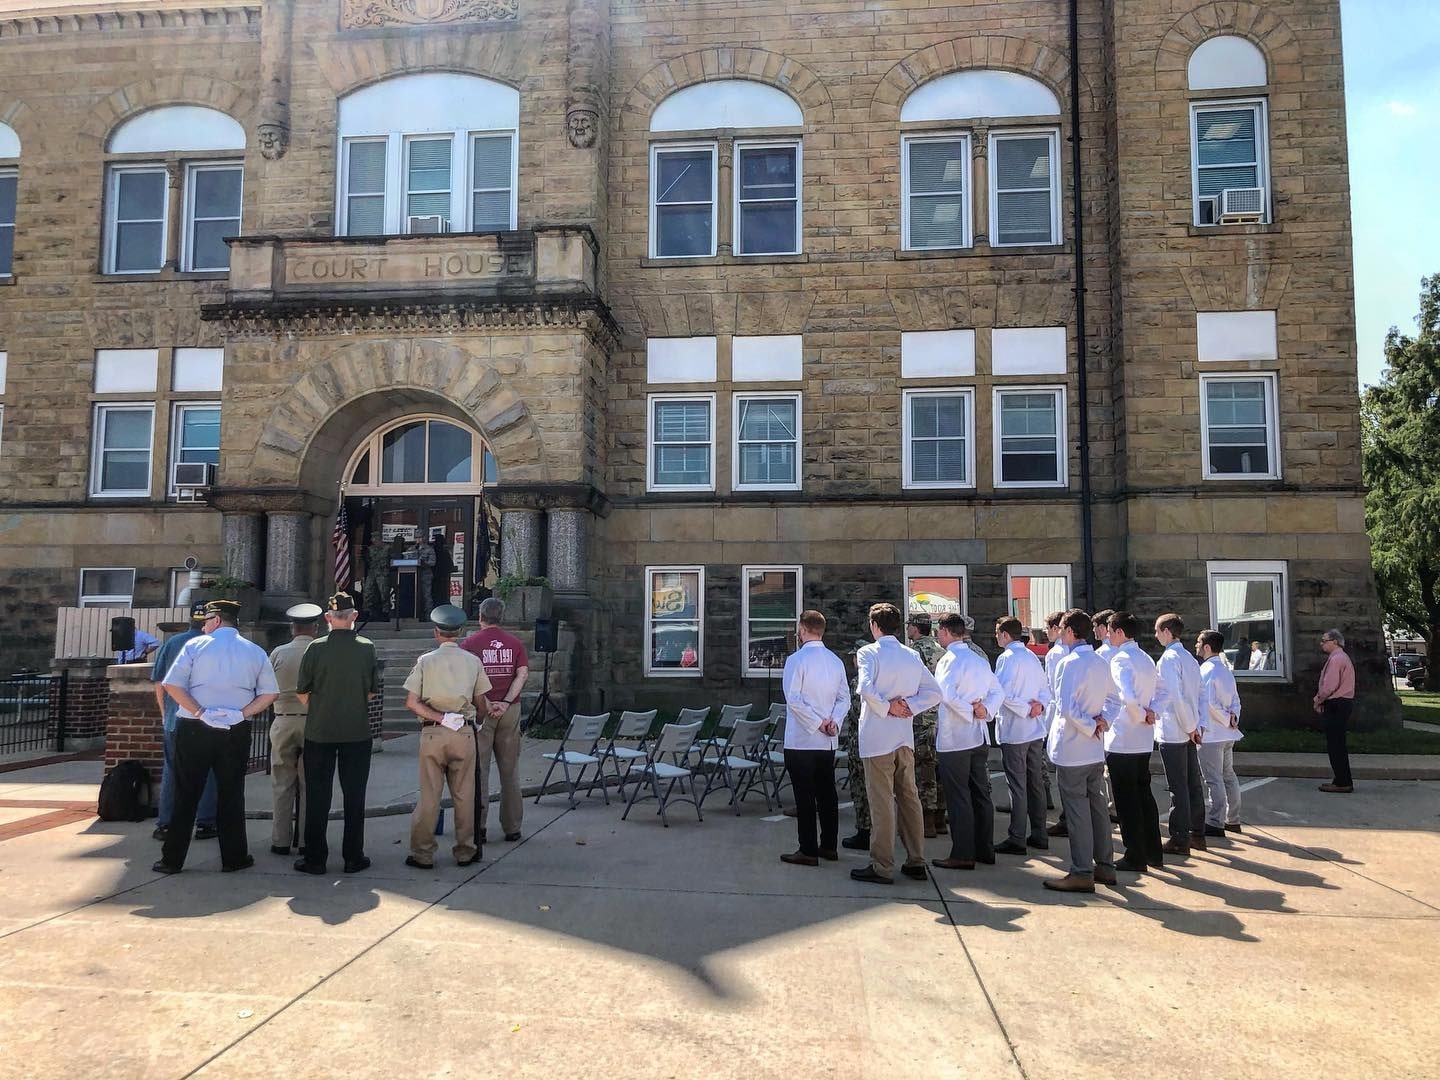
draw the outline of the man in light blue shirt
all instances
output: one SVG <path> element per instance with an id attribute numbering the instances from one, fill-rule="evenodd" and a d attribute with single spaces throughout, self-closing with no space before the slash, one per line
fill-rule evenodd
<path id="1" fill-rule="evenodd" d="M 239 635 L 236 624 L 240 605 L 230 600 L 211 600 L 206 606 L 205 635 L 186 642 L 163 681 L 166 692 L 177 702 L 175 807 L 161 857 L 151 869 L 169 875 L 183 870 L 193 824 L 208 772 L 214 771 L 217 794 L 217 816 L 222 871 L 239 871 L 255 864 L 248 852 L 244 816 L 244 779 L 251 738 L 251 719 L 265 712 L 278 695 L 278 686 L 266 651 Z"/>
<path id="2" fill-rule="evenodd" d="M 163 718 L 163 763 L 157 824 L 153 834 L 154 839 L 164 841 L 174 809 L 175 785 L 174 737 L 177 724 L 177 704 L 164 690 L 163 681 L 185 643 L 203 634 L 202 627 L 207 617 L 204 602 L 192 605 L 189 629 L 170 638 L 156 652 L 150 677 L 155 686 L 156 699 Z M 213 839 L 217 834 L 215 827 L 216 800 L 213 770 L 207 779 L 197 812 L 196 839 Z"/>

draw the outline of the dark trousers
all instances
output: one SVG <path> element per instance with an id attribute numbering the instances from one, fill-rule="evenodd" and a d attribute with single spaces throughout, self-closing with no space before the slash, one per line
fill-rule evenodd
<path id="1" fill-rule="evenodd" d="M 1203 833 L 1205 825 L 1205 804 L 1202 776 L 1199 764 L 1198 749 L 1193 741 L 1182 743 L 1162 743 L 1159 747 L 1172 802 L 1168 822 L 1169 837 L 1187 844 L 1191 833 Z"/>
<path id="2" fill-rule="evenodd" d="M 174 737 L 175 791 L 174 805 L 162 851 L 162 862 L 171 867 L 183 867 L 193 835 L 197 810 L 212 771 L 216 790 L 216 823 L 222 866 L 239 866 L 249 856 L 244 815 L 244 780 L 248 762 L 252 723 L 247 720 L 227 730 L 213 728 L 199 721 L 180 718 Z"/>
<path id="3" fill-rule="evenodd" d="M 834 773 L 835 751 L 827 750 L 785 748 L 784 753 L 785 766 L 791 779 L 796 805 L 800 853 L 816 857 L 820 851 L 832 852 L 837 850 L 838 834 L 838 801 Z"/>
<path id="4" fill-rule="evenodd" d="M 1018 844 L 1025 844 L 1028 838 L 1038 843 L 1047 843 L 1045 828 L 1047 783 L 1043 770 L 1044 756 L 1043 739 L 1038 739 L 1025 743 L 1001 743 L 1002 759 L 1011 801 L 1008 838 Z"/>
<path id="5" fill-rule="evenodd" d="M 1163 862 L 1158 810 L 1150 784 L 1150 753 L 1107 753 L 1106 760 L 1116 812 L 1120 820 L 1120 827 L 1126 858 L 1130 862 L 1154 865 Z"/>
<path id="6" fill-rule="evenodd" d="M 364 820 L 366 789 L 371 761 L 371 740 L 367 739 L 343 742 L 305 741 L 303 756 L 306 790 L 305 859 L 310 865 L 324 866 L 328 858 L 327 827 L 335 777 L 338 770 L 343 806 L 342 856 L 347 864 L 364 858 Z"/>
<path id="7" fill-rule="evenodd" d="M 1332 698 L 1323 702 L 1321 720 L 1326 739 L 1327 752 L 1330 760 L 1335 784 L 1344 787 L 1352 786 L 1353 782 L 1347 746 L 1347 728 L 1353 707 L 1353 699 Z"/>
<path id="8" fill-rule="evenodd" d="M 994 810 L 990 792 L 988 765 L 989 745 L 982 745 L 969 750 L 937 752 L 937 773 L 945 795 L 951 840 L 950 858 L 965 861 L 994 858 L 993 842 Z"/>

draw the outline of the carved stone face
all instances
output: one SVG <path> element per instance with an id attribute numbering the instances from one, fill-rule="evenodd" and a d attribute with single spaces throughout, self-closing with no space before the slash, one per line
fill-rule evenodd
<path id="1" fill-rule="evenodd" d="M 285 126 L 280 124 L 267 123 L 259 125 L 257 132 L 262 156 L 268 160 L 277 160 L 283 156 L 288 146 L 288 130 Z"/>
<path id="2" fill-rule="evenodd" d="M 577 148 L 589 148 L 594 145 L 598 132 L 598 113 L 588 110 L 578 109 L 570 112 L 567 117 L 570 144 Z"/>

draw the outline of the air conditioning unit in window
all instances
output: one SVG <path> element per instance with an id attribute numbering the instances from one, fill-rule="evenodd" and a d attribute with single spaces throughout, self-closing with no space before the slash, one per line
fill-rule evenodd
<path id="1" fill-rule="evenodd" d="M 415 215 L 407 217 L 407 234 L 436 234 L 448 232 L 448 219 L 443 215 Z"/>
<path id="2" fill-rule="evenodd" d="M 203 492 L 214 485 L 216 481 L 216 467 L 213 463 L 203 462 L 176 462 L 172 468 L 172 486 L 176 492 L 177 501 L 186 502 L 194 502 L 199 501 Z"/>
<path id="3" fill-rule="evenodd" d="M 1219 196 L 1219 222 L 1225 224 L 1254 223 L 1263 222 L 1265 205 L 1264 192 L 1261 188 L 1224 189 Z"/>

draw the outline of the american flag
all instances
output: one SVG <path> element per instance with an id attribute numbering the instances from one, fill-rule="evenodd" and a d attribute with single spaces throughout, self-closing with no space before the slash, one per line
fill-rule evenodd
<path id="1" fill-rule="evenodd" d="M 348 532 L 348 521 L 344 504 L 342 500 L 331 539 L 335 554 L 334 571 L 335 581 L 337 589 L 342 591 L 348 589 L 351 583 L 351 569 Z"/>

